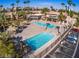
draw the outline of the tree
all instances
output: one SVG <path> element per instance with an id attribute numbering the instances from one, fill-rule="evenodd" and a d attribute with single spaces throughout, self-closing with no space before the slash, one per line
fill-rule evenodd
<path id="1" fill-rule="evenodd" d="M 25 5 L 25 10 L 26 8 L 29 13 L 29 8 L 30 10 L 29 6 L 27 6 L 30 2 L 30 0 L 24 0 L 24 2 L 23 2 L 26 6 Z"/>
<path id="2" fill-rule="evenodd" d="M 50 27 L 50 23 L 46 23 L 46 31 L 48 27 L 49 25 Z"/>
<path id="3" fill-rule="evenodd" d="M 45 15 L 45 20 L 46 18 L 47 12 L 49 12 L 49 9 L 48 8 L 44 8 L 41 10 L 44 15 Z"/>
<path id="4" fill-rule="evenodd" d="M 25 0 L 23 3 L 26 5 L 30 3 L 30 0 Z"/>
<path id="5" fill-rule="evenodd" d="M 0 5 L 0 8 L 4 7 L 2 6 L 4 5 Z"/>
<path id="6" fill-rule="evenodd" d="M 12 13 L 14 9 L 14 7 L 15 4 L 14 3 L 11 4 L 12 8 Z"/>
<path id="7" fill-rule="evenodd" d="M 76 23 L 74 25 L 77 27 L 79 27 L 79 16 L 76 20 Z"/>
<path id="8" fill-rule="evenodd" d="M 63 3 L 60 4 L 65 7 L 66 11 L 71 18 L 73 13 L 71 10 L 71 7 L 75 7 L 77 5 L 71 0 L 67 0 L 67 4 Z"/>
<path id="9" fill-rule="evenodd" d="M 76 4 L 75 3 L 72 4 L 75 8 Z"/>
<path id="10" fill-rule="evenodd" d="M 19 18 L 17 12 L 18 14 L 18 5 L 20 1 L 21 0 L 16 0 L 16 5 L 17 5 L 16 10 L 17 18 L 16 16 L 17 20 Z"/>
<path id="11" fill-rule="evenodd" d="M 60 27 L 58 25 L 56 28 L 58 32 L 58 34 L 60 34 L 60 30 L 59 32 Z"/>
<path id="12" fill-rule="evenodd" d="M 0 12 L 4 11 L 1 9 L 3 9 L 3 5 L 0 5 Z"/>
<path id="13" fill-rule="evenodd" d="M 16 10 L 18 10 L 18 7 L 20 0 L 16 0 L 16 7 L 17 5 Z"/>
<path id="14" fill-rule="evenodd" d="M 6 57 L 4 58 L 14 57 L 16 55 L 15 52 L 14 46 L 11 40 L 12 39 L 8 40 L 9 37 L 7 33 L 5 32 L 1 33 L 0 34 L 0 57 Z"/>
<path id="15" fill-rule="evenodd" d="M 65 7 L 65 3 L 61 3 L 62 6 Z"/>
<path id="16" fill-rule="evenodd" d="M 71 4 L 74 6 L 72 7 L 76 7 L 76 4 L 75 3 Z M 73 10 L 74 10 L 74 9 L 73 8 Z"/>
<path id="17" fill-rule="evenodd" d="M 2 31 L 5 31 L 5 24 L 6 20 L 5 15 L 4 13 L 0 13 L 0 23 L 2 27 Z"/>
<path id="18" fill-rule="evenodd" d="M 49 9 L 47 8 L 43 8 L 42 11 L 42 13 L 45 13 L 49 11 Z"/>
<path id="19" fill-rule="evenodd" d="M 68 7 L 65 3 L 61 3 L 62 7 L 64 8 L 65 6 L 65 10 L 63 11 L 68 12 Z"/>
<path id="20" fill-rule="evenodd" d="M 68 10 L 67 6 L 65 5 L 66 12 Z"/>
<path id="21" fill-rule="evenodd" d="M 18 14 L 19 17 L 23 17 L 21 18 L 24 19 L 26 18 L 26 13 L 23 11 L 19 11 Z"/>
<path id="22" fill-rule="evenodd" d="M 68 5 L 71 6 L 72 6 L 72 0 L 67 0 Z"/>
<path id="23" fill-rule="evenodd" d="M 52 7 L 54 6 L 50 6 L 51 10 L 54 11 L 56 10 Z"/>
<path id="24" fill-rule="evenodd" d="M 72 13 L 70 7 L 74 7 L 73 6 L 75 7 L 76 6 L 75 2 L 74 4 L 72 0 L 67 0 L 67 4 L 69 5 L 68 8 L 69 9 L 68 12 L 69 16 L 71 16 L 70 12 L 71 13 Z"/>
<path id="25" fill-rule="evenodd" d="M 24 52 L 23 51 L 24 51 L 23 45 L 22 42 L 20 41 L 20 39 L 16 39 L 15 41 L 9 34 L 9 33 L 6 32 L 3 32 L 2 33 L 0 32 L 0 57 L 2 57 L 3 58 L 4 57 L 4 58 L 12 58 L 12 57 L 22 57 L 23 54 Z M 16 42 L 15 42 L 16 41 Z M 18 48 L 19 48 L 19 49 Z M 18 50 L 17 49 L 18 49 Z"/>
<path id="26" fill-rule="evenodd" d="M 21 0 L 16 0 L 17 8 L 18 6 L 18 5 L 20 1 Z"/>
<path id="27" fill-rule="evenodd" d="M 67 18 L 63 15 L 62 11 L 59 16 L 59 19 L 61 22 L 65 20 Z"/>

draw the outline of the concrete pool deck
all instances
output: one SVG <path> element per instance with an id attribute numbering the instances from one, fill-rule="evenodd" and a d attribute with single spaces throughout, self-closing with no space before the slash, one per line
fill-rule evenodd
<path id="1" fill-rule="evenodd" d="M 43 49 L 47 49 L 45 48 L 48 47 L 50 44 L 51 46 L 51 43 L 55 41 L 59 36 L 60 38 L 60 35 L 64 33 L 64 30 L 63 25 L 57 22 L 58 23 L 53 22 L 49 22 L 49 23 L 54 24 L 58 26 L 60 26 L 60 30 L 59 30 L 61 34 L 58 34 L 58 30 L 55 28 L 51 28 L 53 29 L 48 28 L 47 30 L 44 28 L 35 24 L 31 24 L 33 23 L 32 22 L 38 22 L 34 20 L 32 21 L 31 22 L 30 26 L 29 24 L 28 27 L 24 29 L 22 33 L 18 33 L 18 34 L 14 36 L 22 36 L 22 41 L 23 41 L 38 34 L 43 32 L 47 32 L 53 34 L 54 36 L 53 40 L 51 40 L 38 49 L 31 54 L 30 57 L 34 55 L 36 56 L 37 55 L 41 52 L 45 50 Z M 38 21 L 41 22 L 47 22 L 45 21 Z M 26 57 L 28 56 L 23 56 Z"/>
<path id="2" fill-rule="evenodd" d="M 18 33 L 18 34 L 14 36 L 22 36 L 22 40 L 26 40 L 26 39 L 34 36 L 42 32 L 47 32 L 51 33 L 56 36 L 58 36 L 57 33 L 57 29 L 55 28 L 50 29 L 48 28 L 47 30 L 44 28 L 40 26 L 38 26 L 34 24 L 32 24 L 32 22 L 35 22 L 35 20 L 31 22 L 31 23 L 28 27 L 24 29 L 22 33 Z M 57 23 L 54 25 L 61 26 L 60 31 L 60 33 L 63 33 L 64 31 L 64 29 L 62 25 Z M 54 24 L 54 22 L 49 22 L 52 24 Z M 41 22 L 46 22 L 44 21 L 38 21 Z"/>

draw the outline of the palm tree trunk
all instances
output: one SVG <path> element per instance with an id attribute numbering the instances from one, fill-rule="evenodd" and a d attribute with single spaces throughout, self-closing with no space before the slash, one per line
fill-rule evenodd
<path id="1" fill-rule="evenodd" d="M 59 35 L 60 34 L 60 30 L 59 32 L 60 27 L 58 25 L 57 27 L 57 31 Z"/>
<path id="2" fill-rule="evenodd" d="M 18 21 L 18 2 L 16 5 L 16 13 L 17 17 L 16 17 Z"/>
<path id="3" fill-rule="evenodd" d="M 58 30 L 58 35 L 60 32 L 58 28 Z"/>

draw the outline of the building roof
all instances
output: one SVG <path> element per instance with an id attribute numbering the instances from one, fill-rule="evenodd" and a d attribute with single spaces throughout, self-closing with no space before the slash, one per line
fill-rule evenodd
<path id="1" fill-rule="evenodd" d="M 41 14 L 41 11 L 30 11 L 36 14 Z"/>
<path id="2" fill-rule="evenodd" d="M 48 14 L 59 15 L 60 13 L 59 12 L 51 11 L 46 13 Z"/>

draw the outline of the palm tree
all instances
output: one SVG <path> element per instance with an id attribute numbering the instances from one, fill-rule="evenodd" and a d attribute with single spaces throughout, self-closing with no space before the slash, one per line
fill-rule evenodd
<path id="1" fill-rule="evenodd" d="M 18 5 L 20 1 L 21 0 L 16 0 L 17 8 L 18 6 Z"/>
<path id="2" fill-rule="evenodd" d="M 12 8 L 12 12 L 13 12 L 14 6 L 16 4 L 13 3 L 11 4 Z"/>
<path id="3" fill-rule="evenodd" d="M 4 5 L 0 5 L 0 8 L 4 7 L 2 6 Z"/>
<path id="4" fill-rule="evenodd" d="M 54 10 L 53 6 L 50 6 L 51 10 L 53 11 Z"/>
<path id="5" fill-rule="evenodd" d="M 46 28 L 45 28 L 47 31 L 48 27 L 49 25 L 50 27 L 50 23 L 46 23 Z"/>
<path id="6" fill-rule="evenodd" d="M 44 8 L 41 10 L 41 14 L 42 12 L 45 16 L 45 19 L 47 22 L 48 18 L 46 17 L 47 13 L 48 11 L 49 13 L 49 9 L 48 8 Z M 48 23 L 46 23 L 47 25 L 45 29 L 47 29 Z"/>
<path id="7" fill-rule="evenodd" d="M 28 6 L 26 5 L 30 3 L 30 0 L 26 0 L 23 2 L 26 6 Z"/>
<path id="8" fill-rule="evenodd" d="M 23 2 L 26 6 L 24 7 L 28 7 L 27 9 L 29 9 L 29 7 L 29 6 L 27 6 L 30 2 L 30 0 L 26 0 Z M 29 11 L 29 10 L 28 10 L 28 11 Z"/>
<path id="9" fill-rule="evenodd" d="M 41 10 L 42 12 L 45 16 L 45 20 L 47 20 L 46 17 L 48 11 L 49 13 L 49 9 L 48 8 L 44 8 Z"/>
<path id="10" fill-rule="evenodd" d="M 75 24 L 73 24 L 77 27 L 79 27 L 79 17 L 78 17 Z"/>
<path id="11" fill-rule="evenodd" d="M 66 5 L 65 4 L 66 12 L 68 9 Z"/>
<path id="12" fill-rule="evenodd" d="M 10 39 L 9 41 L 8 38 L 9 38 L 8 33 L 4 32 L 2 33 L 0 33 L 0 57 L 14 57 L 15 55 L 15 50 L 13 46 L 12 40 Z"/>
<path id="13" fill-rule="evenodd" d="M 59 32 L 60 27 L 58 26 L 56 27 L 58 34 L 60 34 L 60 30 Z"/>
<path id="14" fill-rule="evenodd" d="M 61 21 L 61 23 L 67 18 L 63 15 L 62 11 L 59 16 L 59 20 Z"/>
<path id="15" fill-rule="evenodd" d="M 3 5 L 0 5 L 0 13 L 2 11 L 3 7 Z"/>
<path id="16" fill-rule="evenodd" d="M 75 3 L 71 4 L 74 6 L 72 7 L 76 7 L 76 4 Z M 73 8 L 73 10 L 74 10 L 74 9 Z"/>
<path id="17" fill-rule="evenodd" d="M 68 5 L 71 6 L 72 6 L 72 0 L 67 0 Z"/>
<path id="18" fill-rule="evenodd" d="M 6 18 L 4 13 L 0 13 L 0 23 L 2 27 L 2 30 L 5 31 L 5 23 L 6 21 L 7 23 Z"/>
<path id="19" fill-rule="evenodd" d="M 13 3 L 11 4 L 12 8 L 11 10 L 12 12 L 12 19 L 15 19 L 13 12 L 14 12 L 14 8 L 15 4 Z"/>
<path id="20" fill-rule="evenodd" d="M 65 7 L 65 3 L 61 3 L 62 6 Z"/>
<path id="21" fill-rule="evenodd" d="M 21 0 L 16 0 L 16 6 L 17 4 L 16 8 L 17 18 L 18 20 L 18 5 L 20 1 Z"/>
<path id="22" fill-rule="evenodd" d="M 72 5 L 72 0 L 67 0 L 67 3 L 70 10 L 72 10 L 70 8 Z"/>
<path id="23" fill-rule="evenodd" d="M 16 0 L 16 11 L 18 11 L 18 7 L 20 0 Z"/>
<path id="24" fill-rule="evenodd" d="M 74 6 L 75 7 L 76 6 L 75 3 L 74 4 L 72 0 L 67 0 L 67 2 L 69 9 L 69 16 L 71 12 L 71 11 L 70 7 Z"/>

